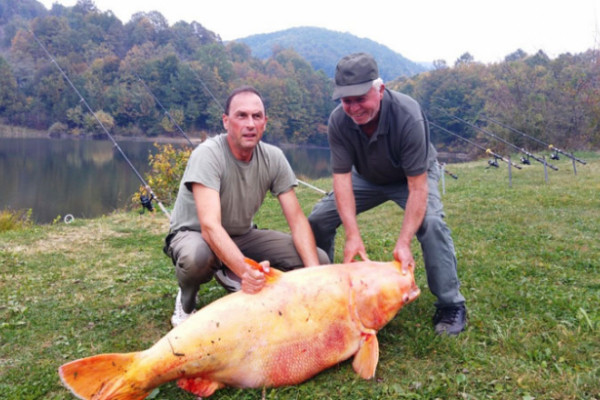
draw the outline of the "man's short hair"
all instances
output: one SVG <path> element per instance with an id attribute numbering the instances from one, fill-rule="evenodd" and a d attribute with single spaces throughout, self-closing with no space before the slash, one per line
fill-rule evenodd
<path id="1" fill-rule="evenodd" d="M 383 83 L 382 77 L 381 79 L 380 77 L 374 80 L 373 81 L 372 86 L 377 90 L 375 91 L 379 91 Z"/>
<path id="2" fill-rule="evenodd" d="M 266 109 L 264 101 L 261 95 L 258 90 L 253 87 L 248 85 L 244 85 L 237 88 L 232 91 L 226 101 L 225 106 L 224 113 L 229 116 L 230 105 L 234 97 L 242 93 L 252 93 L 258 96 L 262 103 L 265 110 L 265 116 L 266 114 Z"/>

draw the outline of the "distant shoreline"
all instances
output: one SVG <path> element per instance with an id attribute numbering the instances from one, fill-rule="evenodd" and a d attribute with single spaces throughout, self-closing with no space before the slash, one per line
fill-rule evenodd
<path id="1" fill-rule="evenodd" d="M 47 131 L 36 130 L 22 127 L 0 124 L 0 138 L 39 138 L 48 137 Z"/>
<path id="2" fill-rule="evenodd" d="M 80 140 L 110 140 L 108 137 L 100 139 L 96 139 L 91 137 L 78 137 L 66 135 L 56 138 L 50 137 L 46 131 L 15 126 L 11 126 L 0 124 L 0 139 L 5 138 L 31 138 L 61 140 L 65 139 Z M 161 136 L 152 137 L 136 136 L 126 136 L 112 135 L 117 142 L 124 141 L 136 141 L 145 142 L 164 143 L 187 144 L 187 139 L 181 137 Z M 301 145 L 288 143 L 277 143 L 275 145 L 283 149 L 288 149 L 296 147 L 326 149 L 329 147 L 306 144 Z M 202 139 L 197 137 L 190 137 L 190 140 L 196 145 L 202 142 Z M 267 136 L 265 143 L 270 143 Z"/>
<path id="3" fill-rule="evenodd" d="M 47 132 L 47 131 L 8 125 L 0 124 L 0 138 L 9 139 L 7 138 L 24 139 L 47 139 L 60 140 L 64 139 L 81 140 L 99 140 L 91 137 L 78 137 L 66 135 L 56 138 L 50 137 Z M 116 141 L 138 141 L 164 143 L 187 143 L 187 139 L 176 137 L 162 136 L 152 137 L 130 136 L 123 136 L 113 135 Z M 201 142 L 201 138 L 189 138 L 196 144 Z M 100 140 L 111 140 L 107 137 Z"/>

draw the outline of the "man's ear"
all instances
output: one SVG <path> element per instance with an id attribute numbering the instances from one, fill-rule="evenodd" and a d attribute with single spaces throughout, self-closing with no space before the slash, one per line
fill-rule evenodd
<path id="1" fill-rule="evenodd" d="M 228 131 L 228 123 L 229 123 L 228 119 L 228 115 L 226 114 L 222 114 L 222 120 L 225 131 Z"/>

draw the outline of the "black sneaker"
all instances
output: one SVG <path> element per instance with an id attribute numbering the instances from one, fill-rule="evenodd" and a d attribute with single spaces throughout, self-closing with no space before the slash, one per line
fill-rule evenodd
<path id="1" fill-rule="evenodd" d="M 215 272 L 214 276 L 218 283 L 226 289 L 229 293 L 238 292 L 241 288 L 241 279 L 234 273 L 226 267 L 222 267 Z"/>
<path id="2" fill-rule="evenodd" d="M 467 314 L 466 308 L 463 303 L 461 305 L 442 308 L 438 308 L 433 318 L 433 322 L 435 326 L 435 330 L 438 335 L 443 335 L 456 336 L 465 329 Z"/>

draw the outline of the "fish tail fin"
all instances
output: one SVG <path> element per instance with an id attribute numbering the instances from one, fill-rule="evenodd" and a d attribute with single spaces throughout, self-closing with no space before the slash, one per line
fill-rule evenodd
<path id="1" fill-rule="evenodd" d="M 267 281 L 269 283 L 276 281 L 283 273 L 280 270 L 270 267 L 266 270 L 261 264 L 251 259 L 246 257 L 244 261 L 254 269 L 258 270 L 264 273 Z"/>
<path id="2" fill-rule="evenodd" d="M 78 399 L 92 400 L 112 399 L 117 400 L 141 400 L 148 396 L 149 391 L 130 381 L 125 376 L 133 363 L 137 358 L 137 353 L 128 353 L 120 354 L 114 353 L 112 354 L 102 354 L 69 362 L 61 366 L 58 371 L 62 382 Z"/>

